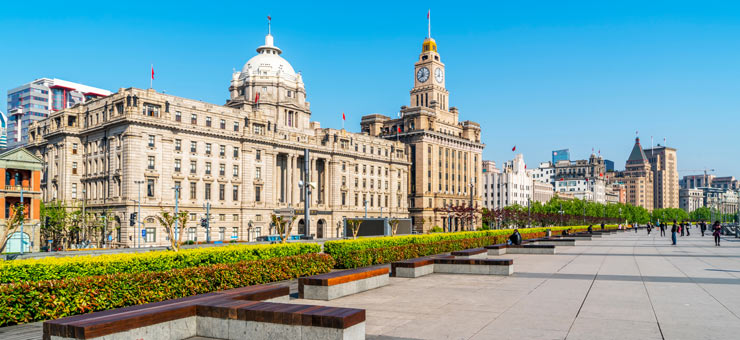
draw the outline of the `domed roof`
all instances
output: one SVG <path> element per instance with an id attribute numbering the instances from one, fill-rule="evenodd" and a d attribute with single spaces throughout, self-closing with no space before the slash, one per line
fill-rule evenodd
<path id="1" fill-rule="evenodd" d="M 265 45 L 261 46 L 257 49 L 258 54 L 247 61 L 242 70 L 242 77 L 248 77 L 252 75 L 262 75 L 288 77 L 292 79 L 296 77 L 296 74 L 289 62 L 280 56 L 282 52 L 279 48 L 273 45 L 273 38 L 269 33 L 265 39 Z"/>

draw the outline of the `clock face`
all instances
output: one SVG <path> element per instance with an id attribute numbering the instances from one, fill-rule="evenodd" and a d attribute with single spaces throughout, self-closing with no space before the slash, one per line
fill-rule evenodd
<path id="1" fill-rule="evenodd" d="M 438 83 L 442 83 L 443 79 L 443 72 L 441 68 L 436 68 L 435 71 L 435 79 L 437 82 Z"/>
<path id="2" fill-rule="evenodd" d="M 417 80 L 422 83 L 426 82 L 430 75 L 430 72 L 428 68 L 426 67 L 421 67 L 417 72 Z"/>

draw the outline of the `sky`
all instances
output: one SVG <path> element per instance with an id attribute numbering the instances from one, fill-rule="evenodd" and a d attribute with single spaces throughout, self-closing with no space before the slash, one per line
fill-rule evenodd
<path id="1" fill-rule="evenodd" d="M 459 108 L 460 119 L 481 122 L 485 158 L 501 163 L 514 157 L 513 145 L 531 167 L 550 159 L 550 151 L 569 147 L 572 159 L 585 159 L 594 149 L 622 170 L 638 132 L 645 148 L 651 141 L 677 148 L 679 175 L 698 174 L 694 169 L 714 168 L 716 176 L 740 175 L 740 2 L 624 1 L 492 1 L 476 3 L 441 1 L 308 2 L 274 1 L 145 1 L 107 2 L 5 1 L 0 12 L 0 39 L 5 47 L 0 55 L 0 93 L 7 95 L 7 90 L 40 77 L 54 77 L 114 91 L 124 87 L 148 88 L 151 63 L 155 65 L 155 90 L 217 104 L 225 104 L 232 70 L 239 70 L 264 42 L 269 14 L 275 43 L 296 71 L 302 72 L 313 117 L 323 127 L 341 128 L 341 112 L 347 113 L 346 128 L 357 133 L 361 116 L 374 112 L 394 116 L 402 105 L 408 105 L 414 70 L 427 30 L 426 10 L 431 10 L 432 34 L 446 68 L 446 83 L 451 105 Z"/>

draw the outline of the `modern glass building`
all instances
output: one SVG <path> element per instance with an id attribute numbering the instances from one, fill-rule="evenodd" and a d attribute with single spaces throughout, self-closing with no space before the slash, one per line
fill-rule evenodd
<path id="1" fill-rule="evenodd" d="M 560 149 L 562 150 L 558 150 L 552 151 L 552 163 L 555 164 L 559 161 L 570 161 L 570 158 L 569 149 Z"/>
<path id="2" fill-rule="evenodd" d="M 111 95 L 110 91 L 58 79 L 41 78 L 12 89 L 8 91 L 7 102 L 8 119 L 6 125 L 7 146 L 12 148 L 26 144 L 27 140 L 27 128 L 31 122 L 43 119 L 51 112 L 61 110 L 93 99 Z"/>

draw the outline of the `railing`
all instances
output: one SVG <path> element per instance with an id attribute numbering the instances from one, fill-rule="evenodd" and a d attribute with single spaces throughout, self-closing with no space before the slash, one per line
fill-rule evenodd
<path id="1" fill-rule="evenodd" d="M 32 191 L 31 187 L 29 186 L 21 186 L 15 185 L 17 186 L 6 185 L 5 188 L 6 191 L 18 191 L 20 192 L 21 190 L 26 191 Z"/>

